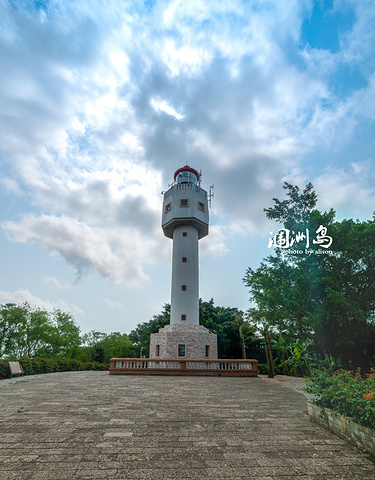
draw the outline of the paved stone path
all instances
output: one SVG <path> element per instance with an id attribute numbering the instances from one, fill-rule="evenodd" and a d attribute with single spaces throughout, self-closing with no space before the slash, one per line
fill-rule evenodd
<path id="1" fill-rule="evenodd" d="M 109 376 L 107 372 L 71 372 L 19 378 L 0 382 L 0 480 L 55 480 L 88 479 L 130 480 L 141 479 L 175 479 L 340 480 L 375 479 L 375 466 L 366 455 L 310 421 L 306 411 L 306 397 L 295 391 L 298 383 L 278 377 L 274 380 L 261 378 L 130 376 Z"/>

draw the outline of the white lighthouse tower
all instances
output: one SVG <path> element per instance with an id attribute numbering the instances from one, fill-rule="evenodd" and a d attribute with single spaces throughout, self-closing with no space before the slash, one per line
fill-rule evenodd
<path id="1" fill-rule="evenodd" d="M 149 358 L 217 358 L 217 336 L 199 324 L 199 251 L 198 240 L 208 235 L 209 214 L 207 192 L 201 188 L 201 181 L 200 174 L 194 169 L 187 165 L 175 171 L 173 185 L 164 194 L 162 217 L 162 226 L 165 236 L 173 240 L 171 295 L 171 305 L 170 324 L 159 330 L 159 334 L 151 334 Z"/>

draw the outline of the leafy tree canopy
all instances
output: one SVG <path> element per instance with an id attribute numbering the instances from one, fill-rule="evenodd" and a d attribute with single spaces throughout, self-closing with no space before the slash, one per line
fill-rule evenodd
<path id="1" fill-rule="evenodd" d="M 80 344 L 80 330 L 71 315 L 60 310 L 55 310 L 52 312 L 48 312 L 39 308 L 32 308 L 27 302 L 22 305 L 9 304 L 1 305 L 0 310 L 0 357 L 17 358 L 24 355 L 30 356 L 59 356 L 67 358 L 72 358 Z"/>
<path id="2" fill-rule="evenodd" d="M 250 300 L 253 305 L 247 315 L 256 325 L 282 333 L 294 343 L 297 337 L 304 345 L 311 345 L 323 355 L 331 355 L 341 360 L 346 365 L 367 368 L 374 362 L 375 334 L 374 328 L 375 296 L 375 220 L 361 221 L 348 220 L 336 221 L 334 209 L 324 213 L 316 209 L 317 197 L 310 182 L 302 191 L 296 186 L 286 183 L 283 188 L 287 190 L 287 200 L 274 199 L 275 206 L 264 210 L 267 218 L 278 221 L 293 234 L 302 229 L 308 229 L 314 236 L 320 226 L 326 227 L 333 242 L 330 248 L 332 255 L 318 255 L 317 251 L 321 246 L 310 241 L 309 249 L 311 253 L 307 255 L 302 245 L 303 254 L 294 254 L 291 248 L 275 248 L 274 254 L 266 258 L 256 270 L 248 268 L 243 279 L 250 292 Z M 299 248 L 298 244 L 292 248 Z"/>

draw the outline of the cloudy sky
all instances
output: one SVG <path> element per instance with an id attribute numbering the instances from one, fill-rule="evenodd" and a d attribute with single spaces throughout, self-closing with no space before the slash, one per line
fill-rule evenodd
<path id="1" fill-rule="evenodd" d="M 84 333 L 91 330 L 130 332 L 137 324 L 151 319 L 170 299 L 171 241 L 162 235 L 161 225 L 162 192 L 172 182 L 174 171 L 186 163 L 203 172 L 203 189 L 215 185 L 210 217 L 210 235 L 200 242 L 200 296 L 206 301 L 213 297 L 216 305 L 248 309 L 248 293 L 241 280 L 247 267 L 257 268 L 262 258 L 270 253 L 268 239 L 273 226 L 265 219 L 263 208 L 273 206 L 272 197 L 282 197 L 284 180 L 302 187 L 311 180 L 319 196 L 319 209 L 335 208 L 338 218 L 370 219 L 375 208 L 375 28 L 375 6 L 372 0 L 150 0 L 146 1 L 126 0 L 0 0 L 0 303 L 25 301 L 50 310 L 56 307 L 72 313 Z"/>

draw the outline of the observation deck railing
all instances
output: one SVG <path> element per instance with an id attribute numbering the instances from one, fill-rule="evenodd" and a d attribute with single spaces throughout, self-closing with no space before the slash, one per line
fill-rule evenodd
<path id="1" fill-rule="evenodd" d="M 183 358 L 173 359 L 127 358 L 110 358 L 109 374 L 162 375 L 194 375 L 217 376 L 256 376 L 258 371 L 257 366 L 258 361 L 253 359 L 187 359 Z"/>

